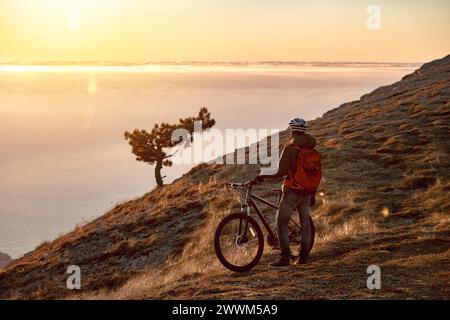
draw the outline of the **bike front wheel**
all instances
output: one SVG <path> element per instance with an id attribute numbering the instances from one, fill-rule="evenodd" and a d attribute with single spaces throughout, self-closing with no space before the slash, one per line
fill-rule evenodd
<path id="1" fill-rule="evenodd" d="M 264 237 L 261 229 L 257 222 L 251 217 L 242 213 L 234 213 L 224 218 L 219 224 L 216 230 L 214 240 L 215 252 L 220 262 L 228 269 L 235 272 L 242 272 L 250 270 L 258 263 L 262 256 L 264 248 Z"/>

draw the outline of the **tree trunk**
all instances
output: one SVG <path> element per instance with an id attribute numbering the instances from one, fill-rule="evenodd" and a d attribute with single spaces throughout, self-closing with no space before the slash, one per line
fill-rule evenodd
<path id="1" fill-rule="evenodd" d="M 163 180 L 161 175 L 162 165 L 162 159 L 160 160 L 158 160 L 155 167 L 155 176 L 156 182 L 158 186 L 162 186 L 163 184 Z"/>

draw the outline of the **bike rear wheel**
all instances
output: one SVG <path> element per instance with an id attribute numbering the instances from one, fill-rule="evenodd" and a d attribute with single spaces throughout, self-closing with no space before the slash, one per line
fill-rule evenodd
<path id="1" fill-rule="evenodd" d="M 220 262 L 228 269 L 235 272 L 240 272 L 249 271 L 258 263 L 262 256 L 264 248 L 264 237 L 261 228 L 253 218 L 242 213 L 234 213 L 224 218 L 219 224 L 216 230 L 214 240 L 215 252 Z"/>

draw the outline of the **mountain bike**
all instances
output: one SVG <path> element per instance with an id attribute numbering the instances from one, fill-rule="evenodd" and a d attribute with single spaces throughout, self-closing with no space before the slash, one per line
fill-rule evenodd
<path id="1" fill-rule="evenodd" d="M 271 208 L 278 209 L 282 193 L 281 189 L 275 189 L 274 192 L 278 193 L 278 205 L 274 204 L 267 200 L 252 193 L 253 182 L 248 182 L 244 183 L 233 183 L 229 185 L 231 188 L 239 190 L 242 195 L 240 212 L 230 214 L 223 219 L 219 224 L 216 230 L 214 240 L 215 252 L 220 262 L 228 269 L 235 272 L 242 272 L 249 271 L 258 263 L 262 256 L 264 249 L 265 239 L 261 228 L 257 221 L 250 215 L 253 208 L 267 232 L 267 244 L 273 248 L 278 249 L 278 240 L 268 221 L 255 202 L 258 201 Z M 290 239 L 293 233 L 300 237 L 300 224 L 291 219 L 291 223 L 295 226 L 290 228 L 298 232 L 291 232 Z M 311 233 L 311 250 L 313 246 L 315 237 L 315 227 L 312 218 L 310 218 Z"/>

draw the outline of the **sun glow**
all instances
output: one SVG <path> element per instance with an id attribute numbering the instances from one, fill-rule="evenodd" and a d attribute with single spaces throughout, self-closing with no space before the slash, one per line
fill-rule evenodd
<path id="1" fill-rule="evenodd" d="M 177 0 L 161 1 L 139 0 L 0 0 L 0 61 L 128 61 L 138 62 L 155 61 L 379 61 L 390 62 L 394 61 L 415 62 L 427 61 L 447 54 L 449 46 L 447 32 L 450 23 L 447 14 L 450 5 L 440 0 L 428 0 L 426 7 L 422 1 L 414 0 L 404 3 L 400 1 L 381 1 L 383 27 L 379 30 L 368 30 L 366 23 L 366 5 L 356 5 L 354 1 L 344 0 L 338 4 L 326 0 L 308 1 L 246 1 L 228 0 L 217 1 Z"/>
<path id="2" fill-rule="evenodd" d="M 25 56 L 31 56 L 38 60 L 75 60 L 79 59 L 86 60 L 83 56 L 89 51 L 94 51 L 104 55 L 104 43 L 113 43 L 121 27 L 121 19 L 127 12 L 126 1 L 114 0 L 18 0 L 14 1 L 0 0 L 0 55 L 11 50 L 17 53 L 12 56 L 6 55 L 6 58 L 21 60 Z"/>

